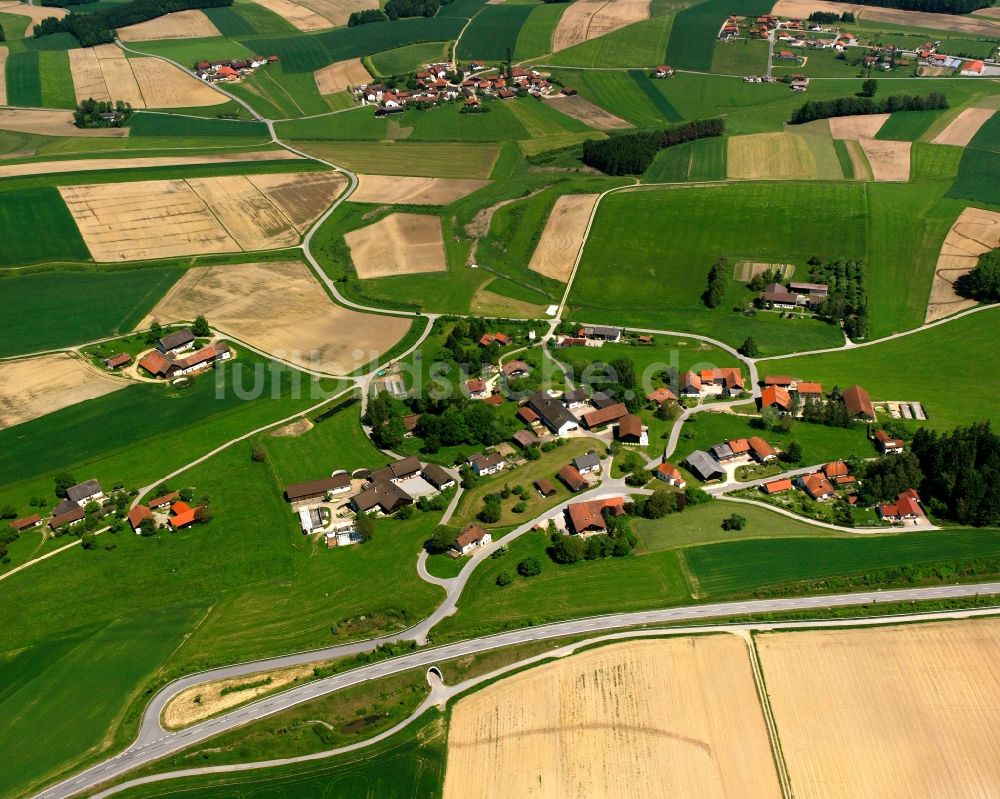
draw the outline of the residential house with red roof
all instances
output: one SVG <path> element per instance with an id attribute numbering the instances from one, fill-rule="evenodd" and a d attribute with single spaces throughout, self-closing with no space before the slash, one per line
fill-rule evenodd
<path id="1" fill-rule="evenodd" d="M 894 522 L 902 522 L 908 520 L 917 520 L 926 516 L 920 504 L 920 498 L 915 489 L 909 488 L 899 494 L 894 503 L 879 505 L 876 510 L 882 519 Z"/>
<path id="2" fill-rule="evenodd" d="M 813 499 L 817 501 L 824 501 L 835 495 L 836 489 L 821 471 L 800 477 L 800 484 L 804 491 Z"/>
<path id="3" fill-rule="evenodd" d="M 682 490 L 686 488 L 686 481 L 677 467 L 666 461 L 658 465 L 655 471 L 655 476 L 662 481 L 670 485 Z"/>
<path id="4" fill-rule="evenodd" d="M 895 438 L 891 436 L 884 430 L 877 430 L 874 435 L 874 439 L 876 446 L 881 453 L 886 454 L 898 454 L 903 452 L 905 447 L 905 442 L 901 439 Z"/>
<path id="5" fill-rule="evenodd" d="M 624 497 L 616 497 L 607 499 L 601 499 L 584 502 L 571 503 L 567 506 L 566 513 L 569 529 L 572 534 L 583 536 L 607 532 L 607 523 L 604 517 L 604 511 L 608 510 L 614 516 L 624 515 Z"/>

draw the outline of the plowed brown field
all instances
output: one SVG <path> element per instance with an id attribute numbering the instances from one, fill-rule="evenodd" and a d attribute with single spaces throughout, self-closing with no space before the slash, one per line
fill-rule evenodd
<path id="1" fill-rule="evenodd" d="M 360 279 L 419 273 L 447 271 L 441 221 L 439 217 L 428 215 L 395 213 L 373 224 L 350 232 L 345 235 L 357 273 Z"/>
<path id="2" fill-rule="evenodd" d="M 583 243 L 592 212 L 599 196 L 598 194 L 572 194 L 559 197 L 547 221 L 541 237 L 530 260 L 529 269 L 561 282 L 566 282 L 570 276 Z"/>

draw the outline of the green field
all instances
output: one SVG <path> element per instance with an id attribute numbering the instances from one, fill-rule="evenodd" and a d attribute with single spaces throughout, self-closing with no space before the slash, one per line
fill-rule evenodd
<path id="1" fill-rule="evenodd" d="M 8 102 L 12 105 L 19 106 L 38 107 L 42 106 L 42 87 L 40 71 L 40 53 L 36 51 L 24 51 L 11 53 L 6 62 L 6 78 Z"/>
<path id="2" fill-rule="evenodd" d="M 338 142 L 304 138 L 290 141 L 293 147 L 362 173 L 465 178 L 490 178 L 501 149 L 495 144 L 466 142 L 450 144 L 446 149 L 427 142 Z"/>
<path id="3" fill-rule="evenodd" d="M 644 183 L 666 183 L 692 181 L 705 181 L 724 180 L 727 176 L 727 140 L 723 138 L 701 140 L 661 150 L 643 176 Z"/>
<path id="4" fill-rule="evenodd" d="M 875 138 L 881 140 L 895 140 L 916 142 L 947 111 L 943 110 L 932 110 L 930 111 L 916 111 L 898 112 L 891 114 L 877 133 Z"/>
<path id="5" fill-rule="evenodd" d="M 0 192 L 0 234 L 4 243 L 0 268 L 64 260 L 77 261 L 90 261 L 89 252 L 68 209 L 56 189 L 46 187 Z M 46 235 L 39 235 L 42 230 Z"/>
<path id="6" fill-rule="evenodd" d="M 722 75 L 742 76 L 748 74 L 762 74 L 767 71 L 768 53 L 768 43 L 764 40 L 743 39 L 727 42 L 717 42 L 712 58 L 711 72 Z M 776 66 L 782 63 L 777 61 Z"/>
<path id="7" fill-rule="evenodd" d="M 632 24 L 620 29 L 562 50 L 546 60 L 549 64 L 575 67 L 630 68 L 654 68 L 662 63 L 673 21 L 673 16 L 665 15 Z M 537 56 L 546 51 L 534 51 Z"/>
<path id="8" fill-rule="evenodd" d="M 862 384 L 875 400 L 916 400 L 922 402 L 928 417 L 927 425 L 940 429 L 992 418 L 995 414 L 994 394 L 1000 387 L 1000 381 L 995 370 L 980 367 L 991 360 L 991 341 L 995 338 L 998 320 L 996 310 L 989 310 L 897 339 L 850 351 L 797 358 L 768 361 L 760 366 L 762 373 L 801 375 L 807 379 L 822 382 L 824 386 Z M 951 392 L 943 389 L 971 373 L 978 374 L 976 390 Z"/>
<path id="9" fill-rule="evenodd" d="M 666 53 L 666 61 L 673 66 L 690 70 L 708 71 L 712 69 L 717 36 L 722 23 L 729 14 L 736 13 L 747 16 L 754 16 L 770 12 L 772 4 L 763 0 L 745 0 L 735 6 L 728 0 L 709 0 L 684 9 L 676 14 Z"/>
<path id="10" fill-rule="evenodd" d="M 560 18 L 568 6 L 562 3 L 544 3 L 534 7 L 520 29 L 514 51 L 514 57 L 520 60 L 545 55 L 551 51 L 552 43 L 552 36 Z"/>
<path id="11" fill-rule="evenodd" d="M 654 104 L 645 90 L 638 85 L 632 73 L 561 69 L 555 70 L 564 84 L 577 89 L 582 96 L 613 114 L 639 127 L 656 127 L 677 119 L 678 115 L 673 106 Z M 642 79 L 654 83 L 642 74 Z M 670 117 L 664 112 L 670 108 Z M 659 84 L 668 81 L 654 81 Z"/>
<path id="12" fill-rule="evenodd" d="M 994 114 L 979 130 L 965 149 L 959 167 L 958 176 L 948 193 L 951 197 L 989 203 L 1000 204 L 1000 114 Z"/>
<path id="13" fill-rule="evenodd" d="M 217 139 L 221 137 L 228 139 L 270 139 L 265 124 L 257 122 L 189 117 L 166 113 L 138 112 L 131 117 L 127 126 L 131 129 L 130 137 L 173 137 Z"/>
<path id="14" fill-rule="evenodd" d="M 957 177 L 964 152 L 964 148 L 956 146 L 928 144 L 921 142 L 914 142 L 911 152 L 911 180 L 950 178 Z"/>
<path id="15" fill-rule="evenodd" d="M 0 357 L 72 345 L 130 330 L 139 322 L 183 272 L 177 268 L 150 268 L 115 272 L 66 271 L 19 274 L 7 272 L 0 279 L 0 304 L 7 309 L 1 324 L 3 334 L 0 338 Z"/>
<path id="16" fill-rule="evenodd" d="M 505 59 L 508 47 L 512 52 L 517 44 L 518 34 L 534 7 L 526 4 L 485 5 L 475 16 L 462 34 L 458 44 L 457 53 L 458 58 Z"/>
<path id="17" fill-rule="evenodd" d="M 375 54 L 366 59 L 374 70 L 374 74 L 386 76 L 401 74 L 415 70 L 421 65 L 434 62 L 447 57 L 449 42 L 430 42 L 419 44 L 411 45 Z"/>

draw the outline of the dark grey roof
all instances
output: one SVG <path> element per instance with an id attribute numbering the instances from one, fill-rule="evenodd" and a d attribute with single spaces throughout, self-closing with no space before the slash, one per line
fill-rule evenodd
<path id="1" fill-rule="evenodd" d="M 620 328 L 601 326 L 587 326 L 583 329 L 587 336 L 592 336 L 606 338 L 616 338 L 620 336 L 622 332 Z"/>
<path id="2" fill-rule="evenodd" d="M 539 416 L 549 429 L 556 430 L 568 423 L 578 424 L 576 416 L 569 412 L 561 402 L 550 397 L 540 390 L 529 397 L 528 404 Z"/>
<path id="3" fill-rule="evenodd" d="M 385 513 L 391 513 L 403 505 L 412 503 L 412 497 L 396 485 L 389 482 L 380 481 L 375 483 L 368 489 L 354 497 L 352 501 L 356 509 L 360 512 L 366 512 L 376 507 L 380 508 Z"/>
<path id="4" fill-rule="evenodd" d="M 572 463 L 580 472 L 600 466 L 600 459 L 596 452 L 592 450 L 584 454 L 573 459 Z"/>
<path id="5" fill-rule="evenodd" d="M 450 482 L 455 482 L 455 478 L 440 465 L 432 463 L 428 463 L 422 470 L 422 476 L 433 485 L 438 488 Z"/>
<path id="6" fill-rule="evenodd" d="M 591 403 L 599 410 L 609 407 L 618 403 L 618 401 L 613 397 L 604 392 L 595 392 L 591 398 Z"/>
<path id="7" fill-rule="evenodd" d="M 190 328 L 184 328 L 167 335 L 160 339 L 158 343 L 159 347 L 162 351 L 168 351 L 188 344 L 194 341 L 194 336 Z"/>
<path id="8" fill-rule="evenodd" d="M 99 482 L 95 479 L 90 479 L 67 489 L 66 494 L 68 499 L 74 502 L 78 502 L 83 499 L 90 496 L 103 493 Z"/>
<path id="9" fill-rule="evenodd" d="M 704 451 L 696 450 L 686 458 L 686 462 L 693 473 L 704 481 L 714 479 L 725 474 L 724 471 L 717 461 Z"/>
<path id="10" fill-rule="evenodd" d="M 587 399 L 587 394 L 585 389 L 581 387 L 579 388 L 565 391 L 562 399 L 564 403 L 573 403 L 582 402 Z"/>
<path id="11" fill-rule="evenodd" d="M 725 443 L 716 445 L 711 448 L 711 453 L 717 460 L 721 461 L 722 459 L 731 457 L 734 453 L 731 447 L 728 444 Z"/>
<path id="12" fill-rule="evenodd" d="M 386 466 L 372 472 L 372 480 L 377 482 L 398 479 L 418 473 L 421 469 L 420 462 L 416 456 L 410 456 L 393 462 Z"/>

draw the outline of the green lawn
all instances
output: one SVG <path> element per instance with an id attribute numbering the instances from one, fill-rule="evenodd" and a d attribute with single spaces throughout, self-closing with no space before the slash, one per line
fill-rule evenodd
<path id="1" fill-rule="evenodd" d="M 39 52 L 39 71 L 41 95 L 42 102 L 45 107 L 71 109 L 76 109 L 76 101 L 70 68 L 68 55 L 66 51 L 57 50 Z"/>
<path id="2" fill-rule="evenodd" d="M 941 429 L 994 417 L 996 406 L 993 399 L 1000 387 L 997 370 L 982 366 L 993 363 L 992 344 L 1000 327 L 1000 315 L 994 310 L 988 310 L 898 339 L 844 352 L 771 361 L 761 365 L 761 373 L 792 374 L 823 382 L 824 386 L 862 384 L 875 400 L 916 400 L 922 402 L 928 417 L 927 425 Z M 947 390 L 947 386 L 964 385 L 970 374 L 976 375 L 975 386 L 967 390 Z"/>
<path id="3" fill-rule="evenodd" d="M 90 260 L 90 255 L 73 219 L 57 189 L 49 187 L 0 192 L 0 235 L 4 243 L 0 268 L 64 260 L 81 261 Z M 39 231 L 45 231 L 45 235 L 39 235 Z"/>
<path id="4" fill-rule="evenodd" d="M 71 345 L 131 330 L 183 273 L 180 268 L 150 268 L 110 272 L 61 270 L 57 272 L 19 274 L 7 271 L 0 279 L 0 304 L 7 309 L 0 326 L 0 357 Z"/>

